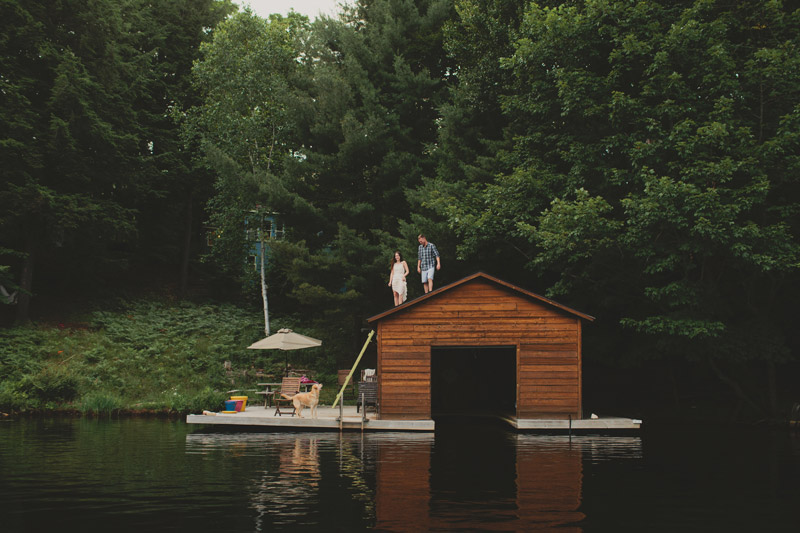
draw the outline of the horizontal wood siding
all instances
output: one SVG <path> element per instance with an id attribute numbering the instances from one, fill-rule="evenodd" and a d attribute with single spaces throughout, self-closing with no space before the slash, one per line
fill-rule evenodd
<path id="1" fill-rule="evenodd" d="M 580 410 L 580 319 L 554 307 L 481 279 L 476 279 L 379 320 L 378 325 L 378 354 L 381 418 L 428 419 L 431 415 L 431 346 L 517 346 L 517 416 L 523 418 L 549 417 L 556 418 L 579 417 Z"/>

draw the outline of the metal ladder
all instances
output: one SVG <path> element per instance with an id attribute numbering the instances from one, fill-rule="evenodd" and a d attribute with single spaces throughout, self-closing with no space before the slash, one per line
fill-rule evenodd
<path id="1" fill-rule="evenodd" d="M 344 428 L 353 429 L 357 429 L 360 425 L 360 429 L 363 433 L 365 427 L 369 421 L 366 415 L 366 409 L 361 409 L 361 418 L 355 418 L 345 419 L 343 412 L 343 402 L 339 404 L 340 410 L 338 418 L 340 433 Z M 365 396 L 362 392 L 361 405 L 364 406 Z"/>

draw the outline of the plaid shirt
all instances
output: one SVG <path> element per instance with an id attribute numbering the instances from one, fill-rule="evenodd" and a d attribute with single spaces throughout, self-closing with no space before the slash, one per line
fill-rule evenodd
<path id="1" fill-rule="evenodd" d="M 419 245 L 418 252 L 418 259 L 420 262 L 420 269 L 423 271 L 428 270 L 436 266 L 435 258 L 440 255 L 436 246 L 432 243 L 428 242 L 426 247 Z"/>

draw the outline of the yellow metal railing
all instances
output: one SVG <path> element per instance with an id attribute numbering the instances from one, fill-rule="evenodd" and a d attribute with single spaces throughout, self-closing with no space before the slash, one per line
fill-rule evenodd
<path id="1" fill-rule="evenodd" d="M 345 380 L 342 387 L 335 400 L 332 407 L 335 407 L 342 397 L 345 390 L 351 378 L 365 351 L 375 332 L 374 330 L 371 330 L 355 362 Z"/>

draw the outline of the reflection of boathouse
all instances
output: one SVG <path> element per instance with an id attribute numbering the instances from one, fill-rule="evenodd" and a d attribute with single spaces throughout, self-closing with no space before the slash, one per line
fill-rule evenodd
<path id="1" fill-rule="evenodd" d="M 580 511 L 583 486 L 582 455 L 585 451 L 585 442 L 576 438 L 574 443 L 565 437 L 556 437 L 550 440 L 531 435 L 517 435 L 511 440 L 503 432 L 484 431 L 477 437 L 469 432 L 447 432 L 436 437 L 436 447 L 448 451 L 436 453 L 433 438 L 395 442 L 388 440 L 377 448 L 375 495 L 376 529 L 390 531 L 400 530 L 423 531 L 459 529 L 474 530 L 530 531 L 536 529 L 557 529 L 561 531 L 582 531 L 578 525 L 586 516 Z M 500 456 L 494 453 L 492 461 L 475 461 L 486 449 L 506 451 Z M 463 500 L 460 504 L 452 500 L 453 493 L 458 493 Z"/>
<path id="2" fill-rule="evenodd" d="M 581 419 L 581 336 L 582 320 L 592 321 L 593 317 L 483 273 L 477 273 L 368 319 L 377 325 L 377 339 L 380 419 L 414 420 L 430 419 L 439 414 L 501 413 L 514 419 Z"/>
<path id="3" fill-rule="evenodd" d="M 373 432 L 360 435 L 346 432 L 194 433 L 186 436 L 185 454 L 200 459 L 188 474 L 193 483 L 212 481 L 227 490 L 219 490 L 220 503 L 207 503 L 215 513 L 203 517 L 216 519 L 223 529 L 233 523 L 241 530 L 269 531 L 277 529 L 332 529 L 346 531 L 373 529 L 384 531 L 531 531 L 536 530 L 581 531 L 587 513 L 600 525 L 611 515 L 624 520 L 629 516 L 619 512 L 628 504 L 615 493 L 602 501 L 613 505 L 597 507 L 597 491 L 608 492 L 603 481 L 585 482 L 598 474 L 615 475 L 619 470 L 598 469 L 598 464 L 643 459 L 642 443 L 640 437 L 557 436 L 511 433 L 489 425 L 451 425 L 434 433 Z"/>

